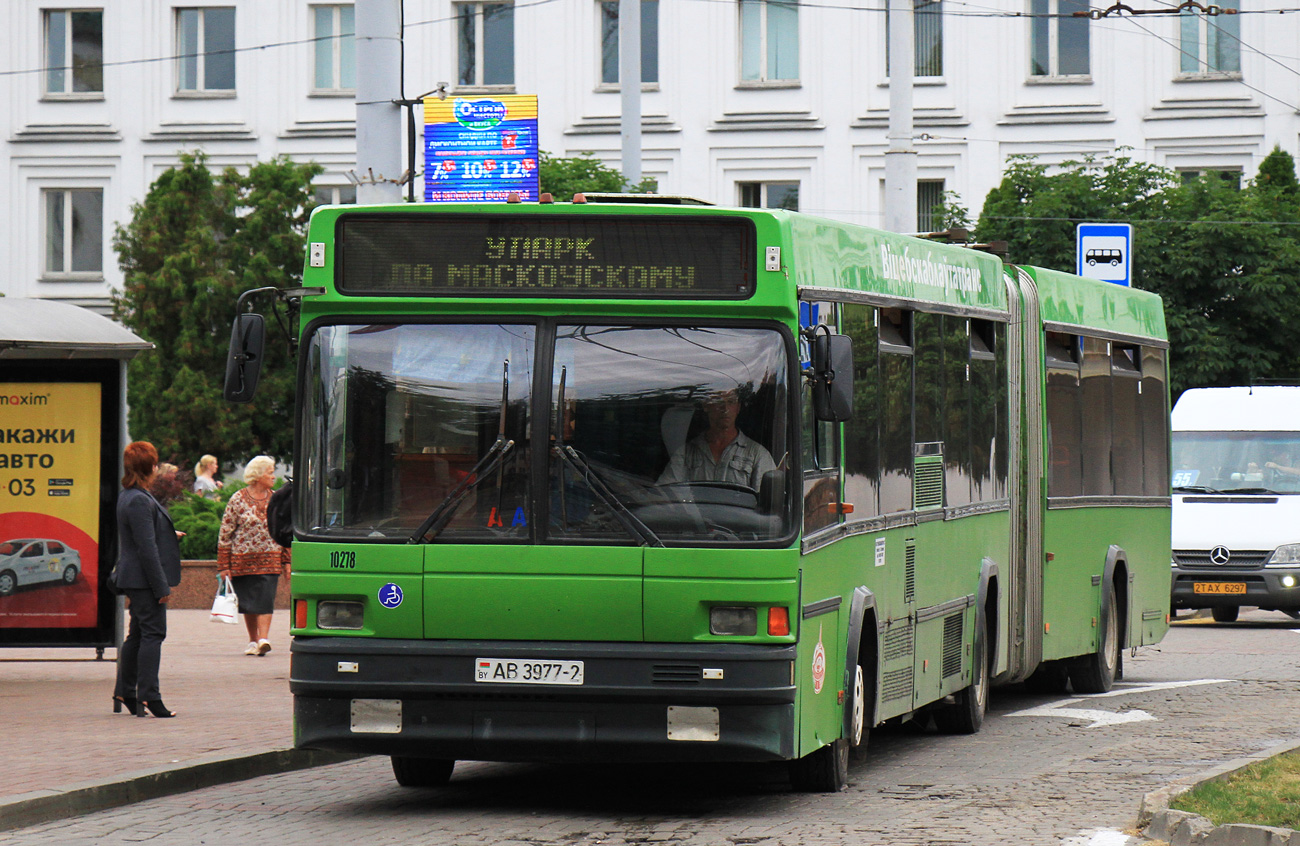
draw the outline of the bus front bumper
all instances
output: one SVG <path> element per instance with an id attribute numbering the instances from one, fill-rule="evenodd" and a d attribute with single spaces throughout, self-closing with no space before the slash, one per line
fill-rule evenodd
<path id="1" fill-rule="evenodd" d="M 296 638 L 291 646 L 296 747 L 416 757 L 504 761 L 783 761 L 795 756 L 795 688 L 793 682 L 794 645 L 593 643 L 486 641 L 424 641 L 344 637 Z M 582 661 L 582 685 L 475 682 L 475 666 L 484 659 L 530 662 Z"/>

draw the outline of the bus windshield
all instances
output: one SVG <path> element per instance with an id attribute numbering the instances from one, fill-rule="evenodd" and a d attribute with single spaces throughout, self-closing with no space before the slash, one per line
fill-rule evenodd
<path id="1" fill-rule="evenodd" d="M 1285 494 L 1300 493 L 1300 432 L 1230 432 L 1184 431 L 1172 433 L 1173 453 L 1172 486 L 1176 492 L 1192 492 L 1211 493 L 1248 491 Z"/>
<path id="2" fill-rule="evenodd" d="M 324 325 L 311 336 L 307 354 L 299 526 L 308 534 L 338 538 L 438 542 L 527 542 L 668 545 L 773 542 L 790 535 L 789 349 L 777 329 L 570 324 L 543 327 L 530 323 Z M 538 360 L 550 365 L 550 397 L 533 397 Z"/>

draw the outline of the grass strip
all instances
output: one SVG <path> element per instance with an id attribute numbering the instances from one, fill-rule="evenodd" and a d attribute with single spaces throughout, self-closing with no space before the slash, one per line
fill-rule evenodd
<path id="1" fill-rule="evenodd" d="M 1171 804 L 1171 808 L 1201 815 L 1216 825 L 1239 823 L 1300 829 L 1300 751 L 1294 751 L 1249 766 L 1224 780 L 1208 782 L 1176 798 Z"/>

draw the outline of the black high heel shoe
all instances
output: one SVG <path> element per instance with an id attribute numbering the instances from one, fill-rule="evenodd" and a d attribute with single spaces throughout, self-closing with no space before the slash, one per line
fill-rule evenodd
<path id="1" fill-rule="evenodd" d="M 136 715 L 139 717 L 145 717 L 147 712 L 158 718 L 168 718 L 176 716 L 176 712 L 168 710 L 161 700 L 154 701 L 139 701 Z"/>
<path id="2" fill-rule="evenodd" d="M 121 713 L 124 705 L 129 714 L 137 715 L 137 700 L 133 697 L 123 697 L 113 696 L 113 709 L 114 713 Z"/>

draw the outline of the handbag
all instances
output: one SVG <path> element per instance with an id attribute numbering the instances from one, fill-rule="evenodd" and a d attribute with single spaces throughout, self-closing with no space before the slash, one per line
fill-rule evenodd
<path id="1" fill-rule="evenodd" d="M 233 624 L 237 623 L 238 607 L 238 601 L 229 577 L 219 578 L 218 591 L 213 601 L 210 618 L 210 622 Z"/>

